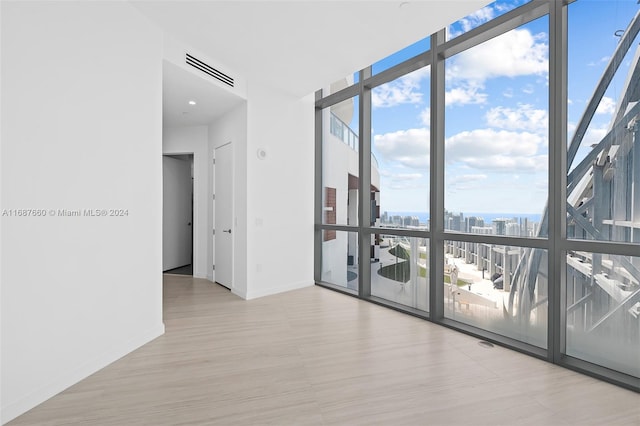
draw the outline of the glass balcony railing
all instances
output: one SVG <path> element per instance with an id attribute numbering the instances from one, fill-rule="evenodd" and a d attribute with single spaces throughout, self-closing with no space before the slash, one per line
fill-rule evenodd
<path id="1" fill-rule="evenodd" d="M 341 140 L 354 151 L 357 152 L 359 151 L 359 138 L 357 134 L 345 123 L 341 120 L 332 112 L 330 115 L 330 132 L 335 136 Z M 371 157 L 372 164 L 377 168 L 379 167 L 378 162 L 374 154 L 372 152 Z"/>

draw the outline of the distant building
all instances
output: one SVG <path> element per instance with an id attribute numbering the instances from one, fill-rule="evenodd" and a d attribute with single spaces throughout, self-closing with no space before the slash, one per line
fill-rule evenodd
<path id="1" fill-rule="evenodd" d="M 475 226 L 471 227 L 471 233 L 478 234 L 490 235 L 493 234 L 493 227 L 478 226 Z"/>
<path id="2" fill-rule="evenodd" d="M 405 227 L 417 227 L 420 225 L 418 216 L 408 216 L 408 215 L 403 217 L 402 224 Z"/>
<path id="3" fill-rule="evenodd" d="M 515 221 L 510 221 L 512 222 L 507 222 L 505 226 L 505 235 L 510 236 L 521 236 L 521 229 L 520 224 Z"/>
<path id="4" fill-rule="evenodd" d="M 494 230 L 495 230 L 495 235 L 507 235 L 506 232 L 506 228 L 507 224 L 509 221 L 509 219 L 501 218 L 497 218 L 492 221 Z"/>
<path id="5" fill-rule="evenodd" d="M 465 218 L 465 223 L 464 232 L 466 232 L 471 233 L 473 227 L 484 227 L 484 219 L 480 217 L 469 217 Z"/>
<path id="6" fill-rule="evenodd" d="M 530 232 L 528 218 L 520 218 L 520 236 L 525 237 L 531 237 L 534 235 Z"/>
<path id="7" fill-rule="evenodd" d="M 449 230 L 458 231 L 463 231 L 463 225 L 465 224 L 464 219 L 464 213 L 456 214 L 445 210 L 445 219 L 444 223 L 445 225 L 445 229 Z"/>

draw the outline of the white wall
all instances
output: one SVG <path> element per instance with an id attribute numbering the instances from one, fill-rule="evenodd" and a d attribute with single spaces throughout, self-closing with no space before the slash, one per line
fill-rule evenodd
<path id="1" fill-rule="evenodd" d="M 233 147 L 234 169 L 233 183 L 234 199 L 233 211 L 234 215 L 233 250 L 234 263 L 233 268 L 233 282 L 231 291 L 241 297 L 246 298 L 247 292 L 247 170 L 247 106 L 244 102 L 209 125 L 209 163 L 212 164 L 215 148 L 231 141 Z M 209 231 L 208 247 L 211 254 L 208 260 L 209 279 L 215 282 L 215 275 L 212 267 L 215 254 L 214 235 Z M 209 196 L 209 214 L 208 230 L 214 230 L 215 214 L 213 197 Z M 215 186 L 214 179 L 214 171 L 211 167 L 208 181 L 212 183 L 212 190 Z"/>
<path id="2" fill-rule="evenodd" d="M 162 36 L 124 2 L 2 2 L 2 113 L 1 209 L 128 209 L 127 217 L 2 217 L 1 356 L 2 422 L 8 421 L 162 333 L 161 218 Z"/>
<path id="3" fill-rule="evenodd" d="M 163 154 L 179 154 L 194 153 L 194 228 L 193 232 L 194 238 L 194 258 L 193 273 L 195 277 L 206 279 L 212 268 L 208 262 L 209 254 L 208 242 L 211 232 L 208 226 L 208 198 L 210 198 L 211 186 L 209 175 L 210 164 L 208 150 L 208 126 L 191 126 L 187 127 L 163 128 Z"/>
<path id="4" fill-rule="evenodd" d="M 313 244 L 314 228 L 313 219 L 314 197 L 314 109 L 313 94 L 302 99 L 290 97 L 283 93 L 254 84 L 248 85 L 247 197 L 247 298 L 253 298 L 307 286 L 313 285 Z M 265 150 L 268 156 L 261 161 L 256 154 L 259 148 Z"/>

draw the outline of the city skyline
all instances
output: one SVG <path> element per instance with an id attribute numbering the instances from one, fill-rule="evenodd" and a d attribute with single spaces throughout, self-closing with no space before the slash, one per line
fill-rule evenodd
<path id="1" fill-rule="evenodd" d="M 444 225 L 445 230 L 479 234 L 515 236 L 524 237 L 536 237 L 540 222 L 541 215 L 524 215 L 505 213 L 495 213 L 483 216 L 479 213 L 449 212 L 445 210 Z M 380 226 L 389 227 L 430 228 L 430 216 L 422 212 L 393 212 L 383 211 L 380 218 Z"/>

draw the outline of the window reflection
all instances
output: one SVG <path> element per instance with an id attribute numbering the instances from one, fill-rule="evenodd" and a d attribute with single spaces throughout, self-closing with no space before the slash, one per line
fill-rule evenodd
<path id="1" fill-rule="evenodd" d="M 547 347 L 547 318 L 548 308 L 547 259 L 547 250 L 467 242 L 445 241 L 444 290 L 446 317 L 543 348 Z"/>
<path id="2" fill-rule="evenodd" d="M 566 312 L 567 316 L 567 354 L 635 376 L 640 378 L 640 258 L 581 252 L 570 252 L 567 256 Z"/>
<path id="3" fill-rule="evenodd" d="M 429 311 L 429 240 L 425 238 L 407 237 L 388 235 L 373 235 L 373 239 L 377 240 L 377 254 L 375 259 L 372 263 L 371 282 L 371 295 L 423 311 Z"/>
<path id="4" fill-rule="evenodd" d="M 321 278 L 323 282 L 329 283 L 356 292 L 358 288 L 358 244 L 357 233 L 340 231 L 323 230 L 322 257 L 322 267 Z"/>
<path id="5" fill-rule="evenodd" d="M 358 183 L 359 177 L 358 142 L 358 116 L 357 111 L 358 97 L 345 100 L 328 108 L 323 111 L 323 121 L 324 125 L 322 143 L 323 167 L 323 224 L 358 225 Z"/>

